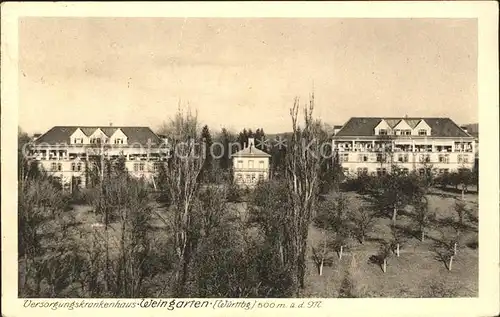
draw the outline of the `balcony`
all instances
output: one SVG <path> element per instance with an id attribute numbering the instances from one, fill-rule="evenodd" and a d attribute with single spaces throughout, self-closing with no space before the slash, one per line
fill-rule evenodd
<path id="1" fill-rule="evenodd" d="M 404 153 L 450 153 L 454 152 L 450 149 L 440 149 L 442 150 L 435 149 L 433 150 L 421 148 L 415 148 L 415 150 L 409 149 L 394 148 L 394 149 L 389 148 L 386 150 L 382 148 L 377 148 L 373 149 L 369 148 L 368 149 L 358 148 L 339 148 L 337 153 L 381 153 L 385 152 Z M 454 153 L 472 153 L 472 149 L 461 150 L 459 149 L 455 149 Z"/>

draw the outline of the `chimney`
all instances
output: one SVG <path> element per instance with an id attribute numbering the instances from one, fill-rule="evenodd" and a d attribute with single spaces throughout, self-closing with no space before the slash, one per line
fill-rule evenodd
<path id="1" fill-rule="evenodd" d="M 254 145 L 254 138 L 248 138 L 248 145 L 249 147 L 253 147 Z"/>
<path id="2" fill-rule="evenodd" d="M 112 121 L 111 123 L 110 121 L 109 126 L 112 127 L 113 125 Z"/>
<path id="3" fill-rule="evenodd" d="M 248 146 L 250 150 L 251 153 L 253 146 L 254 148 L 254 138 L 248 138 Z"/>

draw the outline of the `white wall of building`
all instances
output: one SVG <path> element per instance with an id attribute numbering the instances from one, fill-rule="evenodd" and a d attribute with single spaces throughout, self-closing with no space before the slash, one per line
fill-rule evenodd
<path id="1" fill-rule="evenodd" d="M 256 156 L 248 157 L 240 157 L 236 156 L 232 158 L 233 166 L 234 179 L 237 184 L 242 184 L 251 185 L 257 183 L 259 179 L 268 180 L 269 178 L 269 157 L 260 157 Z"/>

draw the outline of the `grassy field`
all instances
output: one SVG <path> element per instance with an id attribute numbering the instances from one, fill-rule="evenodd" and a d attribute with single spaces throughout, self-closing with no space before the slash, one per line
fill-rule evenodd
<path id="1" fill-rule="evenodd" d="M 437 218 L 423 243 L 416 237 L 410 236 L 400 252 L 400 257 L 392 256 L 388 261 L 387 271 L 385 274 L 379 265 L 370 263 L 369 258 L 377 253 L 380 241 L 390 239 L 390 226 L 391 220 L 387 218 L 378 218 L 364 245 L 351 240 L 341 260 L 333 253 L 333 265 L 323 268 L 323 275 L 319 276 L 313 261 L 309 261 L 307 277 L 307 283 L 304 296 L 319 297 L 338 297 L 340 286 L 349 270 L 359 290 L 359 296 L 368 297 L 475 297 L 478 293 L 478 251 L 473 242 L 477 241 L 477 230 L 471 227 L 464 233 L 450 272 L 433 248 L 434 244 L 453 235 L 453 229 L 442 225 L 441 220 L 450 217 L 457 217 L 453 210 L 455 202 L 455 195 L 438 193 L 428 196 L 431 210 L 436 209 Z M 399 226 L 417 228 L 409 214 L 403 212 L 398 217 L 397 222 Z M 309 234 L 309 243 L 312 245 L 321 241 L 323 234 L 312 225 Z M 350 205 L 354 208 L 364 203 L 363 198 L 353 193 L 347 193 Z M 477 213 L 477 195 L 468 194 L 465 198 L 469 207 Z"/>

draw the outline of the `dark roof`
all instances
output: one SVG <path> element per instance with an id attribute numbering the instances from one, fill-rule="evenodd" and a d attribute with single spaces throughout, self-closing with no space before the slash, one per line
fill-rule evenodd
<path id="1" fill-rule="evenodd" d="M 127 136 L 129 144 L 138 143 L 146 145 L 149 138 L 152 144 L 157 144 L 161 143 L 160 138 L 148 127 L 115 127 L 103 126 L 101 127 L 97 126 L 93 127 L 83 126 L 55 126 L 41 136 L 36 141 L 36 143 L 45 143 L 52 144 L 63 143 L 70 144 L 70 137 L 79 127 L 85 135 L 89 136 L 95 131 L 100 128 L 109 138 L 118 128 Z"/>
<path id="2" fill-rule="evenodd" d="M 254 146 L 250 147 L 247 147 L 231 155 L 234 157 L 270 157 L 271 155 L 259 149 Z"/>
<path id="3" fill-rule="evenodd" d="M 471 135 L 462 130 L 458 125 L 449 118 L 440 117 L 436 118 L 429 117 L 417 118 L 410 118 L 378 117 L 351 117 L 339 132 L 334 136 L 337 137 L 364 136 L 374 136 L 374 129 L 383 119 L 392 127 L 396 126 L 403 119 L 407 121 L 410 126 L 415 127 L 422 119 L 431 127 L 431 137 L 471 137 Z"/>

